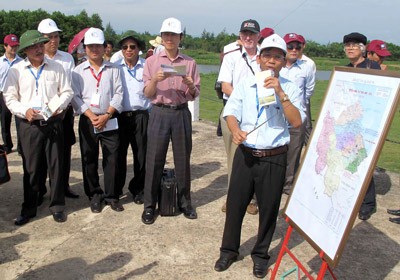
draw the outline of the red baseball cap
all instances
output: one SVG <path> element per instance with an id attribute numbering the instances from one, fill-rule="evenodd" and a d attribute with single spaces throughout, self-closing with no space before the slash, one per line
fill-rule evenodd
<path id="1" fill-rule="evenodd" d="M 305 42 L 304 37 L 301 36 L 295 33 L 289 33 L 287 34 L 283 37 L 283 38 L 287 44 L 291 42 L 292 42 L 296 41 L 301 43 L 304 44 Z"/>
<path id="2" fill-rule="evenodd" d="M 14 46 L 18 46 L 19 45 L 19 41 L 17 36 L 13 34 L 8 34 L 10 35 L 6 35 L 4 39 L 4 44 L 6 44 L 12 47 Z"/>
<path id="3" fill-rule="evenodd" d="M 265 28 L 263 28 L 260 32 L 261 37 L 265 39 L 266 38 L 275 33 L 274 30 L 274 29 L 267 27 Z"/>
<path id="4" fill-rule="evenodd" d="M 374 52 L 378 55 L 382 57 L 392 56 L 391 55 L 390 51 L 387 50 L 387 47 L 385 42 L 381 40 L 373 40 L 368 44 L 367 49 L 367 51 Z"/>

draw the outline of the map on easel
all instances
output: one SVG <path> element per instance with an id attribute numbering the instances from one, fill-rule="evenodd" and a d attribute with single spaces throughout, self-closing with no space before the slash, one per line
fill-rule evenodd
<path id="1" fill-rule="evenodd" d="M 334 68 L 321 110 L 304 158 L 298 172 L 293 190 L 284 209 L 285 216 L 289 218 L 290 223 L 318 252 L 323 251 L 329 264 L 334 268 L 337 264 L 349 235 L 372 176 L 377 161 L 399 101 L 400 74 L 394 72 L 343 67 Z"/>

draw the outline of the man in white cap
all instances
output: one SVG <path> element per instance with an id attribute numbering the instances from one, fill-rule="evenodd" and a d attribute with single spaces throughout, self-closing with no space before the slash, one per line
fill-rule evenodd
<path id="1" fill-rule="evenodd" d="M 225 107 L 223 115 L 232 134 L 234 143 L 238 145 L 234 156 L 232 170 L 227 199 L 226 218 L 222 242 L 220 249 L 220 257 L 215 264 L 214 269 L 219 272 L 228 269 L 231 264 L 237 260 L 239 252 L 242 222 L 248 205 L 255 193 L 258 202 L 260 221 L 257 239 L 252 251 L 251 256 L 254 264 L 252 273 L 258 278 L 263 278 L 267 275 L 269 257 L 268 252 L 275 228 L 285 177 L 287 152 L 290 139 L 288 126 L 299 127 L 306 116 L 301 103 L 301 93 L 298 87 L 293 83 L 279 76 L 281 68 L 286 64 L 286 43 L 279 35 L 274 34 L 263 40 L 257 60 L 262 71 L 273 71 L 273 74 L 264 79 L 260 86 L 255 77 L 251 75 L 241 81 L 236 85 Z M 275 93 L 275 104 L 271 106 L 260 106 L 262 88 L 273 89 Z M 262 124 L 258 129 L 254 130 L 257 124 Z"/>
<path id="2" fill-rule="evenodd" d="M 122 110 L 122 104 L 123 92 L 121 76 L 121 70 L 114 64 L 103 59 L 105 48 L 105 42 L 103 30 L 91 27 L 85 34 L 84 43 L 87 56 L 87 61 L 80 64 L 74 69 L 72 77 L 73 81 L 72 85 L 75 93 L 72 104 L 76 112 L 81 115 L 79 122 L 79 136 L 81 153 L 84 188 L 86 194 L 91 201 L 91 211 L 99 214 L 102 210 L 102 201 L 104 200 L 115 211 L 123 211 L 124 209 L 119 200 L 119 196 L 116 184 L 117 166 L 119 139 L 117 116 Z M 99 150 L 99 144 L 101 144 L 103 159 L 104 181 L 104 191 L 100 186 L 98 170 Z"/>
<path id="3" fill-rule="evenodd" d="M 64 190 L 62 183 L 62 165 L 64 138 L 62 124 L 63 112 L 70 102 L 73 95 L 69 80 L 63 68 L 60 64 L 48 59 L 44 56 L 44 45 L 49 39 L 44 37 L 36 30 L 28 30 L 21 36 L 20 41 L 19 51 L 24 51 L 27 58 L 10 69 L 4 90 L 4 100 L 10 111 L 20 119 L 18 130 L 22 149 L 22 155 L 24 174 L 24 199 L 20 216 L 16 218 L 15 225 L 21 226 L 28 223 L 30 219 L 36 216 L 39 191 L 42 183 L 46 175 L 42 172 L 44 157 L 49 167 L 49 177 L 51 181 L 51 191 L 50 210 L 56 223 L 67 221 L 64 212 L 65 203 Z"/>
<path id="4" fill-rule="evenodd" d="M 151 224 L 155 221 L 155 210 L 158 200 L 158 195 L 170 139 L 172 139 L 172 144 L 178 193 L 177 202 L 180 210 L 187 219 L 197 219 L 197 213 L 192 206 L 190 192 L 191 187 L 190 168 L 190 159 L 192 147 L 192 129 L 191 116 L 187 102 L 192 101 L 200 94 L 200 78 L 196 63 L 192 58 L 180 53 L 178 48 L 183 36 L 181 22 L 174 18 L 169 18 L 163 21 L 160 32 L 165 49 L 159 53 L 148 58 L 144 67 L 143 78 L 145 84 L 144 95 L 150 99 L 153 106 L 149 118 L 147 137 L 146 172 L 144 194 L 144 210 L 142 216 L 142 223 Z M 165 71 L 165 65 L 184 69 L 184 73 L 171 74 Z"/>
<path id="5" fill-rule="evenodd" d="M 59 50 L 60 38 L 59 32 L 61 32 L 54 20 L 47 18 L 39 22 L 38 30 L 43 36 L 49 39 L 49 41 L 45 43 L 45 55 L 47 58 L 57 62 L 62 65 L 70 82 L 72 78 L 72 72 L 75 65 L 72 55 L 66 52 Z M 64 193 L 66 197 L 73 198 L 79 198 L 79 195 L 74 192 L 70 187 L 69 182 L 71 158 L 71 147 L 76 141 L 73 125 L 74 125 L 74 118 L 72 106 L 69 104 L 63 120 L 64 136 L 65 138 L 64 145 L 63 169 L 62 167 L 63 177 Z M 39 205 L 43 201 L 43 196 L 46 192 L 45 181 L 39 197 Z M 45 162 L 44 165 L 43 172 L 47 173 L 47 168 L 45 168 Z"/>

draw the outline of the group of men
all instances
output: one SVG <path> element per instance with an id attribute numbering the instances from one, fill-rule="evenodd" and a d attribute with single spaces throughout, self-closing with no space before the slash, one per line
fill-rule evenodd
<path id="1" fill-rule="evenodd" d="M 3 111 L 16 116 L 17 132 L 24 172 L 23 179 L 24 199 L 21 212 L 14 222 L 18 227 L 27 223 L 37 214 L 37 207 L 43 203 L 43 197 L 47 190 L 45 185 L 48 173 L 50 189 L 50 212 L 56 222 L 66 222 L 65 205 L 65 196 L 75 198 L 79 197 L 68 185 L 71 159 L 71 146 L 75 143 L 74 114 L 80 115 L 78 128 L 82 167 L 84 190 L 90 201 L 90 208 L 93 213 L 101 213 L 104 202 L 117 212 L 125 210 L 119 200 L 125 184 L 127 169 L 127 151 L 130 145 L 134 158 L 134 175 L 128 187 L 136 204 L 144 204 L 142 220 L 146 224 L 152 224 L 157 216 L 155 210 L 158 200 L 158 193 L 169 143 L 171 138 L 175 162 L 176 176 L 178 183 L 178 207 L 185 217 L 196 220 L 197 214 L 191 203 L 190 192 L 190 158 L 192 147 L 191 115 L 186 102 L 196 99 L 200 92 L 200 78 L 195 61 L 179 52 L 179 45 L 184 33 L 180 20 L 169 18 L 162 23 L 160 34 L 165 49 L 145 60 L 139 56 L 139 52 L 145 50 L 145 43 L 133 33 L 126 34 L 119 42 L 122 58 L 113 63 L 108 61 L 110 54 L 105 53 L 107 46 L 103 31 L 97 28 L 89 28 L 84 35 L 83 44 L 87 59 L 75 67 L 74 60 L 71 55 L 58 49 L 61 31 L 53 19 L 45 19 L 39 23 L 37 30 L 29 30 L 22 34 L 19 41 L 16 35 L 7 35 L 4 39 L 6 53 L 1 61 L 1 97 Z M 4 139 L 6 152 L 12 152 L 12 144 L 9 130 L 10 120 L 1 122 L 8 134 Z M 99 146 L 102 150 L 102 164 L 104 172 L 104 188 L 100 184 L 98 168 Z M 176 74 L 162 70 L 165 65 L 169 67 L 184 67 L 184 73 Z M 25 60 L 18 56 L 16 52 L 24 52 Z"/>

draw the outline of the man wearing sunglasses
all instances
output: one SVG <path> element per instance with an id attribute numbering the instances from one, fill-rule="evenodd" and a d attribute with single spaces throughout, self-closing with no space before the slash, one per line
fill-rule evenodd
<path id="1" fill-rule="evenodd" d="M 313 94 L 315 83 L 315 73 L 308 63 L 299 59 L 304 42 L 303 37 L 295 33 L 289 33 L 284 36 L 287 48 L 286 64 L 280 72 L 281 76 L 295 83 L 300 89 L 302 93 L 301 101 L 303 106 L 306 108 L 311 108 L 306 105 L 310 103 L 310 99 Z M 288 155 L 288 163 L 286 173 L 286 179 L 284 189 L 284 193 L 289 194 L 300 162 L 300 158 L 305 139 L 305 126 L 306 120 L 301 127 L 296 128 L 290 127 L 290 139 Z M 307 117 L 310 115 L 306 110 Z"/>
<path id="2" fill-rule="evenodd" d="M 55 21 L 49 18 L 46 18 L 39 23 L 38 30 L 43 36 L 50 40 L 44 44 L 45 54 L 46 58 L 50 59 L 62 65 L 70 82 L 72 79 L 72 72 L 75 66 L 75 63 L 72 55 L 66 52 L 59 50 L 60 38 L 60 32 L 63 31 L 59 29 Z M 76 143 L 76 139 L 73 126 L 74 126 L 74 118 L 72 106 L 69 104 L 63 120 L 64 138 L 65 136 L 64 145 L 64 154 L 62 166 L 64 193 L 66 197 L 73 198 L 79 198 L 79 195 L 71 189 L 69 183 L 71 159 L 71 147 Z M 38 202 L 39 206 L 43 201 L 43 196 L 47 191 L 44 181 L 39 195 Z M 46 162 L 43 162 L 43 169 L 44 174 L 47 174 Z"/>
<path id="3" fill-rule="evenodd" d="M 144 96 L 143 90 L 144 86 L 143 77 L 143 71 L 145 63 L 145 59 L 139 57 L 139 51 L 145 49 L 145 43 L 136 37 L 135 33 L 131 32 L 123 37 L 119 43 L 124 58 L 114 63 L 121 67 L 122 71 L 123 97 L 123 109 L 121 113 L 118 117 L 120 140 L 120 144 L 118 150 L 118 163 L 117 188 L 120 196 L 125 184 L 127 169 L 127 151 L 130 144 L 134 159 L 133 169 L 134 173 L 134 177 L 130 180 L 128 188 L 132 195 L 134 203 L 139 204 L 143 204 L 143 193 L 145 177 L 145 164 L 147 144 L 147 130 L 149 115 L 149 110 L 151 106 L 150 100 Z"/>

